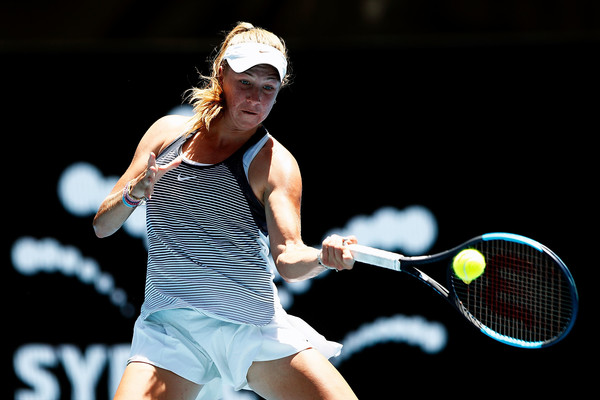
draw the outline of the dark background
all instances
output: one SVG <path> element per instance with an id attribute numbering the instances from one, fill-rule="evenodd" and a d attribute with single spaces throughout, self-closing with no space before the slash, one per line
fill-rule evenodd
<path id="1" fill-rule="evenodd" d="M 595 361 L 597 354 L 592 327 L 595 305 L 593 283 L 598 277 L 593 239 L 597 227 L 596 170 L 600 5 L 594 1 L 388 1 L 384 0 L 211 2 L 184 0 L 166 2 L 129 0 L 30 2 L 4 1 L 0 7 L 0 82 L 2 90 L 3 167 L 5 224 L 5 326 L 9 343 L 5 360 L 10 364 L 18 349 L 30 343 L 74 344 L 83 350 L 93 343 L 129 343 L 135 316 L 128 317 L 90 286 L 58 272 L 22 275 L 12 266 L 11 248 L 20 237 L 53 238 L 96 260 L 127 293 L 136 315 L 143 300 L 145 247 L 122 231 L 105 240 L 95 239 L 90 217 L 76 217 L 65 210 L 57 195 L 57 184 L 64 169 L 81 160 L 95 165 L 105 175 L 120 175 L 128 165 L 140 137 L 152 123 L 182 101 L 185 90 L 198 84 L 198 71 L 208 74 L 207 58 L 238 19 L 275 31 L 287 41 L 294 76 L 293 84 L 282 92 L 266 126 L 297 158 L 304 176 L 303 233 L 306 243 L 318 243 L 329 229 L 343 226 L 351 217 L 389 206 L 402 209 L 415 204 L 426 206 L 436 217 L 439 233 L 431 252 L 439 252 L 485 232 L 508 231 L 531 237 L 553 249 L 570 268 L 580 291 L 580 313 L 571 335 L 555 347 L 536 351 L 504 347 L 478 333 L 428 289 L 400 274 L 359 265 L 351 273 L 331 274 L 312 283 L 310 291 L 297 297 L 289 312 L 303 318 L 330 339 L 339 341 L 363 323 L 394 314 L 417 315 L 446 325 L 449 340 L 443 351 L 433 356 L 405 343 L 388 343 L 371 347 L 343 362 L 339 368 L 361 398 L 400 398 L 416 389 L 432 395 L 478 391 L 503 395 L 549 394 L 561 389 L 581 394 L 593 384 L 584 376 L 586 360 Z M 61 398 L 71 398 L 71 387 L 59 365 L 45 367 L 59 378 Z M 10 372 L 8 399 L 29 386 Z M 98 382 L 97 398 L 106 398 L 106 372 Z"/>

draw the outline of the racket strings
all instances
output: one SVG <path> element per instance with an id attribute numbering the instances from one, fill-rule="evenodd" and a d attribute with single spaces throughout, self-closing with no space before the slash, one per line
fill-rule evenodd
<path id="1" fill-rule="evenodd" d="M 471 316 L 490 330 L 504 337 L 530 343 L 543 343 L 559 336 L 568 328 L 573 311 L 573 304 L 568 281 L 559 265 L 547 254 L 527 245 L 509 241 L 493 240 L 479 243 L 475 246 L 486 258 L 486 266 L 484 274 L 469 284 L 465 284 L 460 278 L 452 275 L 452 284 L 462 305 Z"/>

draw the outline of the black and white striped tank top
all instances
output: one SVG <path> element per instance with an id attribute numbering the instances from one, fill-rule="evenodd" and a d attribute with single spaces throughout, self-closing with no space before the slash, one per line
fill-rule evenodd
<path id="1" fill-rule="evenodd" d="M 278 298 L 271 271 L 274 265 L 270 252 L 264 207 L 256 198 L 248 182 L 247 173 L 251 162 L 270 137 L 266 129 L 260 128 L 249 141 L 225 161 L 212 165 L 201 165 L 185 159 L 180 166 L 166 173 L 155 186 L 152 197 L 147 204 L 147 226 L 149 245 L 145 298 L 142 310 L 143 319 L 155 311 L 177 308 L 194 308 L 224 320 L 255 325 L 265 325 L 271 321 Z M 179 155 L 186 138 L 182 136 L 169 145 L 157 158 L 158 164 L 166 164 Z"/>

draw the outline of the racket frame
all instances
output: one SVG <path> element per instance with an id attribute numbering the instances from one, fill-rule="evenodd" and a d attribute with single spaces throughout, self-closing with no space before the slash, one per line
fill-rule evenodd
<path id="1" fill-rule="evenodd" d="M 396 253 L 356 244 L 348 245 L 356 261 L 396 271 L 400 271 L 409 274 L 427 285 L 444 298 L 468 320 L 486 335 L 499 342 L 515 347 L 532 349 L 545 347 L 555 344 L 564 338 L 570 331 L 574 324 L 578 310 L 578 294 L 573 277 L 566 266 L 559 257 L 548 248 L 535 240 L 516 234 L 500 232 L 486 234 L 476 237 L 453 248 L 437 254 L 418 256 L 406 256 Z M 446 282 L 447 288 L 414 266 L 452 260 L 456 254 L 465 249 L 473 247 L 477 242 L 499 240 L 514 242 L 526 245 L 550 256 L 562 271 L 563 276 L 567 278 L 571 292 L 570 294 L 573 306 L 572 314 L 569 323 L 559 336 L 548 341 L 536 341 L 530 342 L 502 335 L 486 326 L 474 317 L 462 304 L 451 283 L 452 269 L 448 261 Z"/>

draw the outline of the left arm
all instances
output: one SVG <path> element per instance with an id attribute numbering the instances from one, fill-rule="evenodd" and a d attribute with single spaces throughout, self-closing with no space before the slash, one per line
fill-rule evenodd
<path id="1" fill-rule="evenodd" d="M 354 260 L 342 237 L 334 235 L 325 239 L 321 250 L 305 245 L 301 237 L 301 225 L 300 216 L 302 183 L 299 168 L 293 156 L 282 146 L 274 140 L 271 146 L 266 146 L 257 157 L 258 161 L 256 171 L 262 171 L 262 180 L 264 184 L 264 189 L 262 198 L 265 206 L 271 249 L 279 274 L 287 281 L 299 281 L 311 278 L 324 271 L 325 267 L 319 264 L 318 257 L 320 253 L 323 264 L 338 270 L 349 269 L 353 268 Z M 348 238 L 348 243 L 356 243 L 356 238 Z"/>

